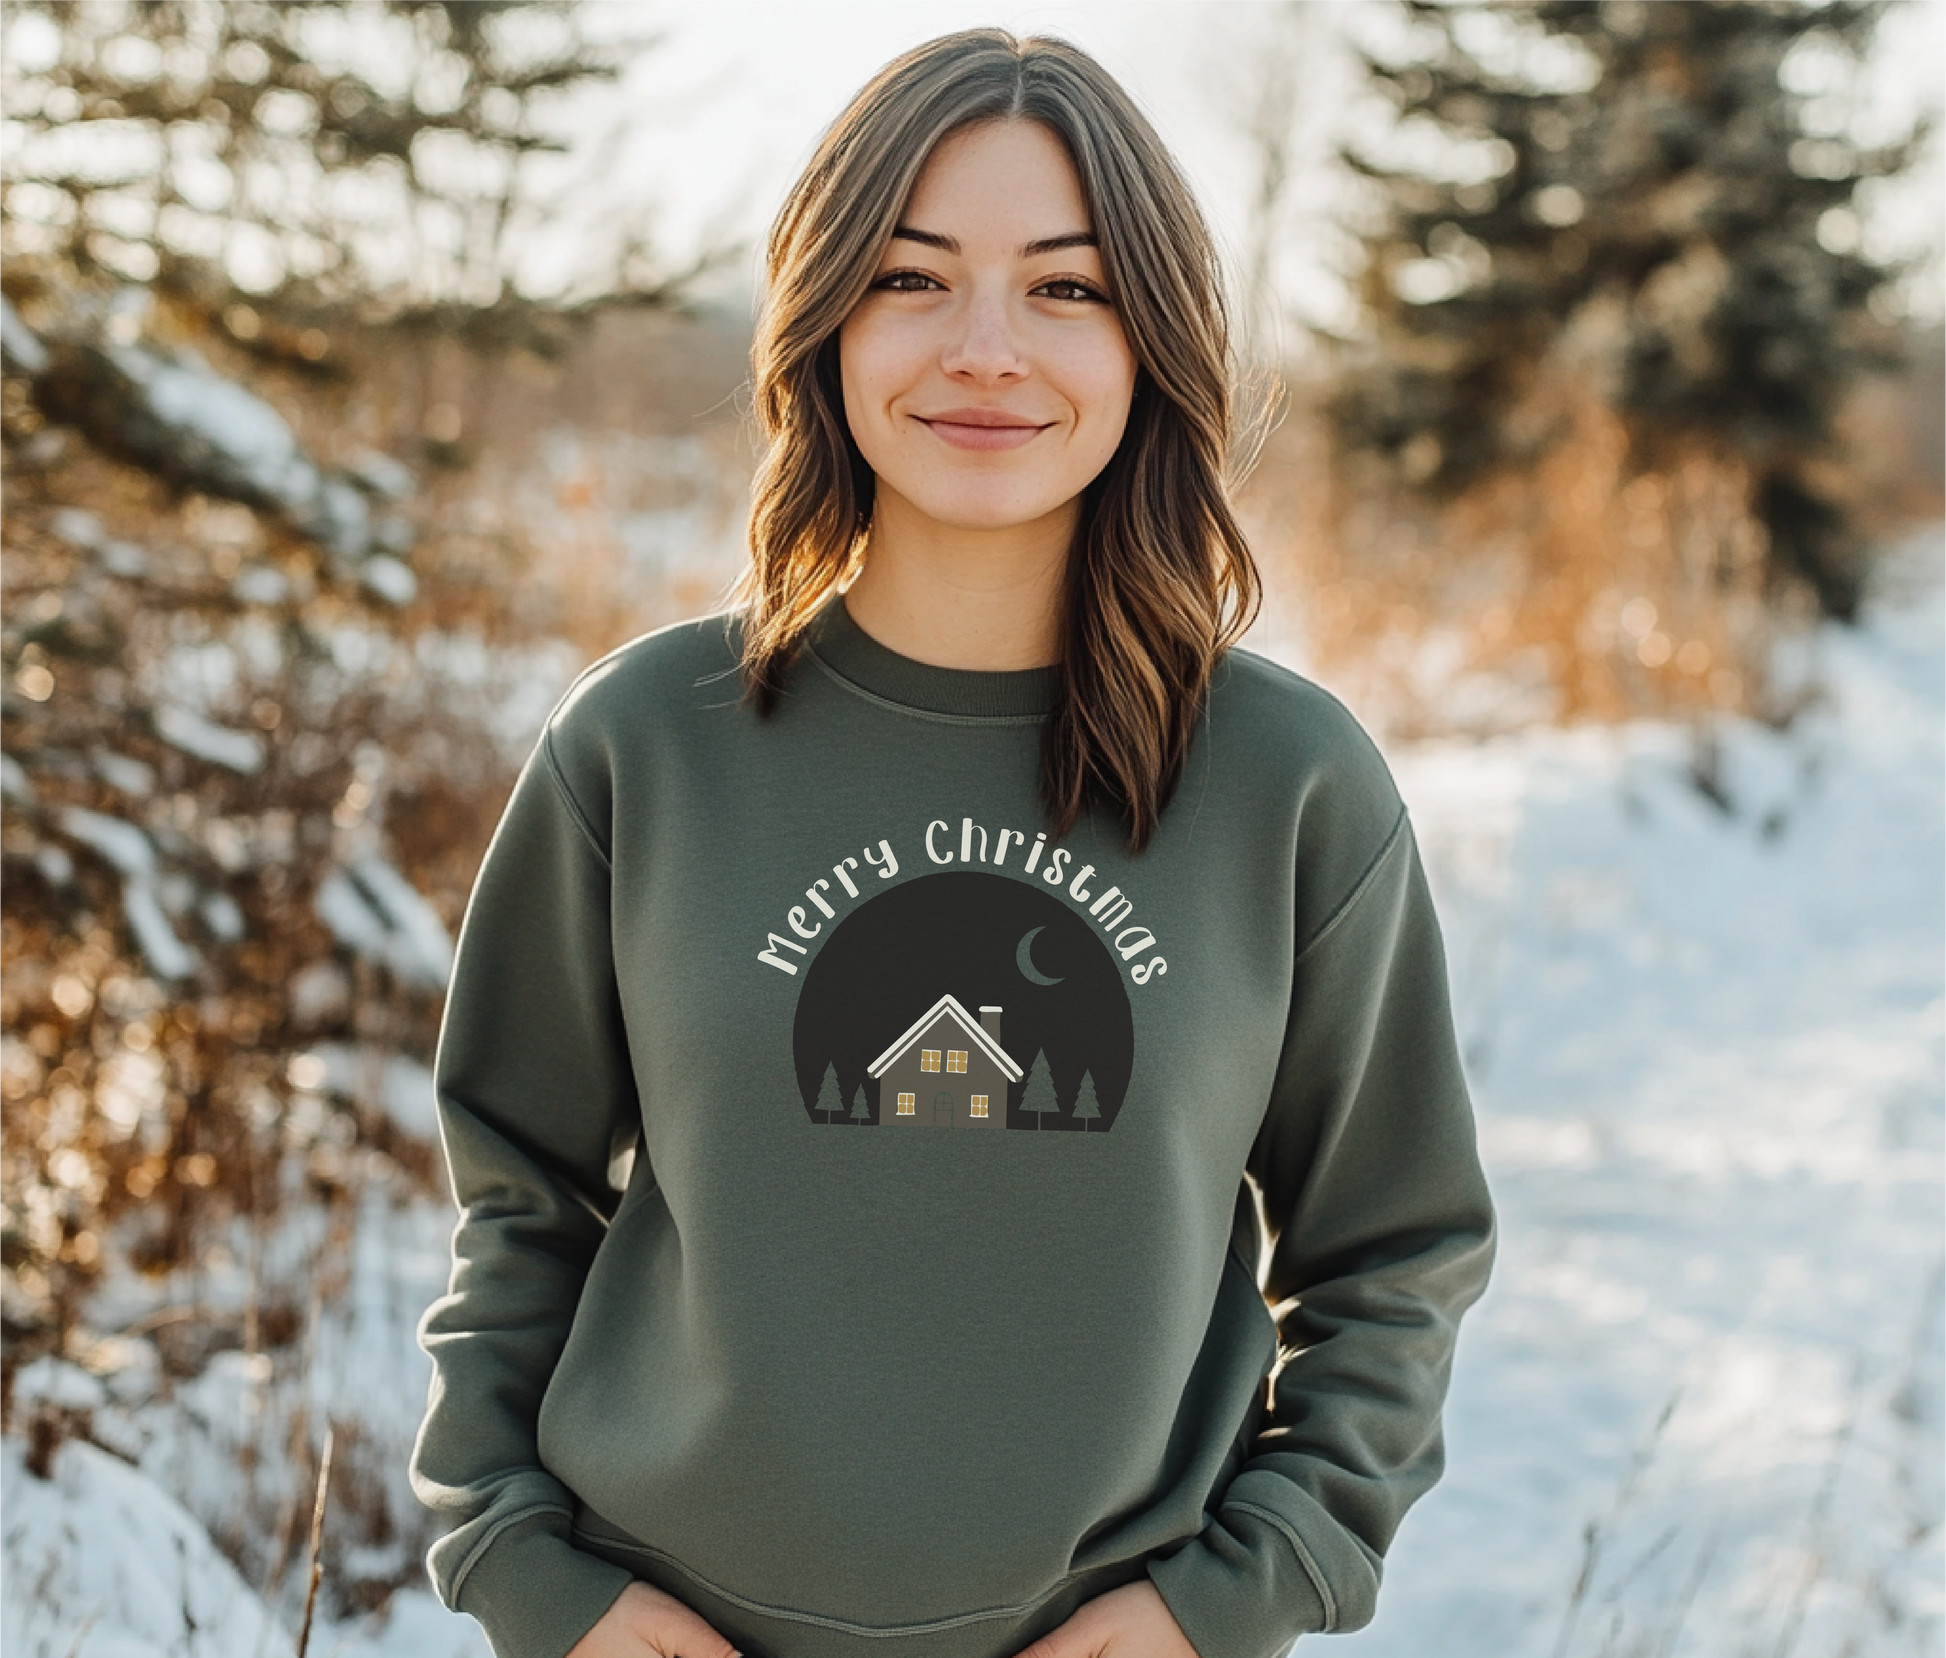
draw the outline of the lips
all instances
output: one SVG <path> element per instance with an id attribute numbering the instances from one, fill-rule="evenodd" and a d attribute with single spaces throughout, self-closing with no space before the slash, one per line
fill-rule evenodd
<path id="1" fill-rule="evenodd" d="M 945 410 L 931 416 L 916 417 L 936 436 L 956 448 L 975 450 L 1006 450 L 1023 446 L 1045 429 L 1045 425 L 1006 411 L 969 407 Z"/>

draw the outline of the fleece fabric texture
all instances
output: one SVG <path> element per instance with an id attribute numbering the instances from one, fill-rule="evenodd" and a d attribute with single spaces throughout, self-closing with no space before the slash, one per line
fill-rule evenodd
<path id="1" fill-rule="evenodd" d="M 1150 848 L 1132 858 L 1106 815 L 1051 841 L 1036 799 L 1039 740 L 1058 670 L 986 673 L 930 668 L 879 646 L 835 602 L 819 616 L 778 713 L 762 720 L 741 700 L 733 622 L 717 617 L 639 639 L 586 672 L 555 711 L 497 829 L 466 915 L 436 1069 L 457 1220 L 450 1287 L 421 1324 L 435 1379 L 412 1465 L 416 1491 L 448 1525 L 429 1562 L 446 1603 L 479 1618 L 500 1658 L 561 1658 L 636 1577 L 685 1599 L 749 1658 L 1009 1658 L 1097 1593 L 1148 1574 L 1202 1658 L 1271 1658 L 1298 1636 L 1365 1624 L 1394 1529 L 1442 1469 L 1440 1415 L 1459 1318 L 1486 1282 L 1494 1229 L 1451 1021 L 1442 945 L 1408 820 L 1382 760 L 1348 714 L 1320 689 L 1239 649 L 1220 665 L 1185 777 Z"/>

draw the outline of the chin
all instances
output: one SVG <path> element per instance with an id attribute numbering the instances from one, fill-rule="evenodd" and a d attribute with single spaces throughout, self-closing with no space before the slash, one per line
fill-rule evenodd
<path id="1" fill-rule="evenodd" d="M 1059 513 L 1067 505 L 1066 501 L 1023 501 L 1017 498 L 999 499 L 966 495 L 937 501 L 916 503 L 923 514 L 944 528 L 969 532 L 995 532 L 1027 528 Z"/>

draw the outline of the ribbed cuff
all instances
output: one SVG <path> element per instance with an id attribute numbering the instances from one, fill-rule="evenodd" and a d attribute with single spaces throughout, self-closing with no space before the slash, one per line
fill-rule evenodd
<path id="1" fill-rule="evenodd" d="M 456 1590 L 456 1607 L 481 1623 L 496 1658 L 562 1658 L 603 1616 L 633 1579 L 629 1571 L 573 1547 L 564 1535 L 567 1517 L 546 1511 L 523 1519 L 499 1534 L 473 1562 Z"/>
<path id="2" fill-rule="evenodd" d="M 1253 1510 L 1226 1505 L 1196 1537 L 1171 1556 L 1149 1561 L 1147 1573 L 1200 1658 L 1278 1658 L 1302 1634 L 1323 1632 L 1334 1625 L 1327 1604 L 1281 1528 Z"/>

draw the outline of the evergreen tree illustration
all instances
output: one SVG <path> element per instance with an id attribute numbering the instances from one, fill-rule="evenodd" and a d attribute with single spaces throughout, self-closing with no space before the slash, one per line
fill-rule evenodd
<path id="1" fill-rule="evenodd" d="M 1020 1105 L 1020 1110 L 1033 1116 L 1035 1129 L 1044 1126 L 1044 1118 L 1051 1113 L 1058 1114 L 1059 1108 L 1044 1051 L 1039 1050 L 1032 1064 Z"/>
<path id="2" fill-rule="evenodd" d="M 856 1122 L 866 1122 L 871 1120 L 872 1113 L 868 1104 L 865 1087 L 861 1085 L 857 1090 L 852 1110 L 850 1114 L 852 1120 Z"/>
<path id="3" fill-rule="evenodd" d="M 1091 1071 L 1086 1071 L 1084 1075 L 1072 1109 L 1072 1117 L 1087 1124 L 1090 1129 L 1100 1122 L 1101 1113 Z"/>
<path id="4" fill-rule="evenodd" d="M 835 1071 L 835 1063 L 827 1066 L 815 1107 L 827 1122 L 837 1121 L 842 1117 L 845 1108 Z"/>

